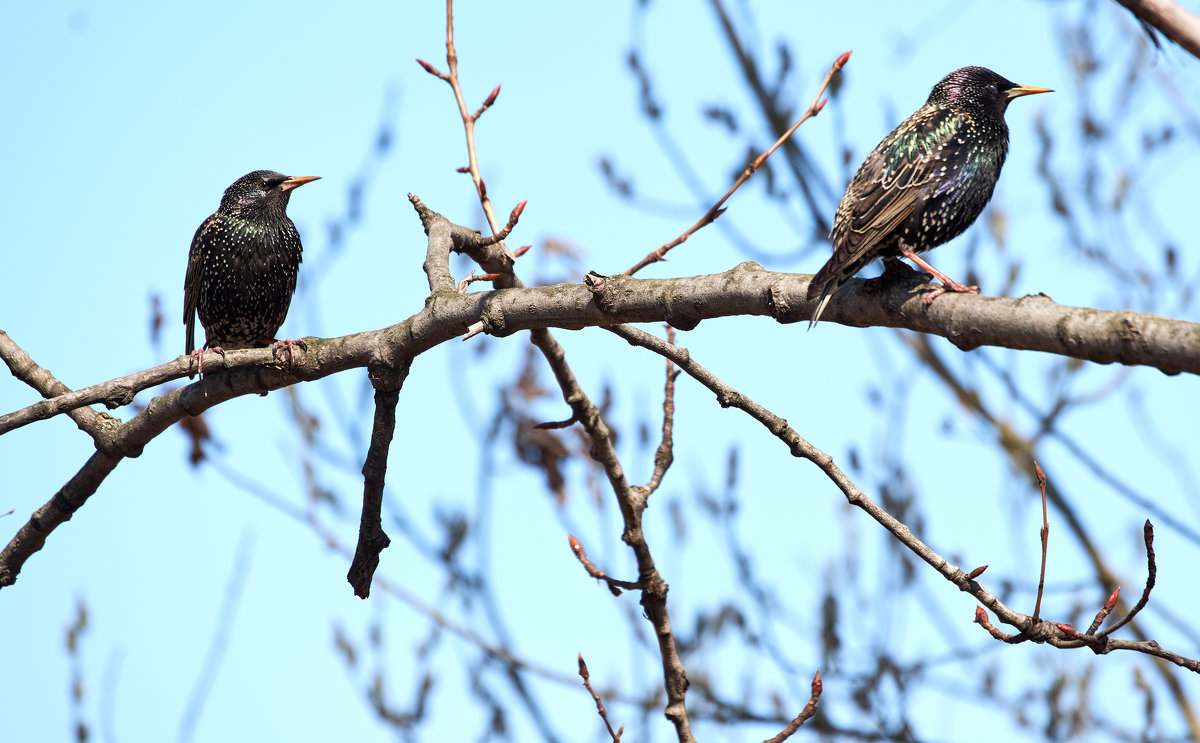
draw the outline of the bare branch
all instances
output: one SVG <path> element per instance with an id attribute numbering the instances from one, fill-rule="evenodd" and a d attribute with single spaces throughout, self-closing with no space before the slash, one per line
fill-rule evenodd
<path id="1" fill-rule="evenodd" d="M 1143 533 L 1147 556 L 1147 580 L 1142 594 L 1138 601 L 1127 615 L 1100 634 L 1104 636 L 1108 636 L 1127 624 L 1145 607 L 1156 581 L 1157 570 L 1153 546 L 1154 530 L 1152 523 L 1148 520 L 1144 524 Z"/>
<path id="2" fill-rule="evenodd" d="M 1048 540 L 1049 530 L 1046 491 L 1046 476 L 1035 458 L 1034 463 L 1035 472 L 1040 486 L 1043 517 L 1043 525 L 1040 531 L 1041 555 L 1041 563 L 1035 605 L 1032 617 L 1035 622 L 1040 618 L 1040 611 L 1045 585 L 1045 576 L 1048 552 Z"/>
<path id="3" fill-rule="evenodd" d="M 381 514 L 388 454 L 395 427 L 395 413 L 402 384 L 407 375 L 411 360 L 407 360 L 400 368 L 394 371 L 385 369 L 373 370 L 369 377 L 375 389 L 375 408 L 370 445 L 362 470 L 364 478 L 364 492 L 357 547 L 347 578 L 357 596 L 363 599 L 369 597 L 372 580 L 380 560 L 380 553 L 390 545 L 390 539 L 383 530 Z"/>
<path id="4" fill-rule="evenodd" d="M 619 731 L 614 731 L 608 719 L 605 708 L 599 695 L 595 692 L 590 684 L 590 676 L 585 661 L 580 653 L 578 659 L 579 674 L 582 679 L 585 687 L 591 695 L 597 707 L 598 713 L 605 725 L 611 739 L 615 743 L 620 743 L 620 739 L 623 732 L 623 725 Z"/>
<path id="5" fill-rule="evenodd" d="M 619 580 L 611 577 L 594 565 L 587 555 L 581 543 L 572 535 L 568 534 L 570 546 L 574 555 L 592 578 L 605 581 L 614 597 L 620 595 L 623 590 L 636 590 L 642 587 L 642 583 Z"/>
<path id="6" fill-rule="evenodd" d="M 673 361 L 666 359 L 666 376 L 663 405 L 663 420 L 660 443 L 656 450 L 654 460 L 655 466 L 650 479 L 642 489 L 648 496 L 657 490 L 662 480 L 673 461 L 673 441 L 672 437 L 675 407 L 674 402 L 675 380 L 679 373 L 675 370 Z M 667 325 L 667 342 L 673 344 L 675 340 L 675 329 Z"/>
<path id="7" fill-rule="evenodd" d="M 652 263 L 664 260 L 667 252 L 686 241 L 691 235 L 714 221 L 725 211 L 724 204 L 762 165 L 804 122 L 818 114 L 824 106 L 826 101 L 822 97 L 836 73 L 840 71 L 849 59 L 851 52 L 846 51 L 837 58 L 827 73 L 817 93 L 809 107 L 794 124 L 777 139 L 775 143 L 749 164 L 723 196 L 693 225 L 678 237 L 649 254 L 623 274 L 627 276 L 632 276 L 646 266 Z"/>
<path id="8" fill-rule="evenodd" d="M 48 399 L 12 414 L 0 416 L 0 434 L 34 421 L 48 418 L 66 411 L 78 427 L 99 443 L 106 436 L 106 432 L 116 421 L 108 414 L 84 408 L 91 403 L 68 404 L 64 406 L 55 403 L 63 397 L 74 393 L 48 371 L 35 363 L 27 352 L 15 343 L 5 331 L 0 330 L 0 355 L 15 378 L 27 384 L 44 397 Z M 132 393 L 114 391 L 112 395 L 93 402 L 104 401 L 110 408 L 132 401 Z M 81 399 L 88 399 L 89 395 L 83 394 Z"/>
<path id="9" fill-rule="evenodd" d="M 1200 58 L 1200 19 L 1186 8 L 1173 0 L 1116 0 L 1141 21 L 1158 30 L 1185 49 L 1195 57 Z"/>
<path id="10" fill-rule="evenodd" d="M 556 327 L 577 329 L 633 322 L 666 322 L 680 329 L 692 329 L 703 319 L 741 315 L 766 315 L 786 323 L 807 319 L 812 306 L 805 295 L 809 275 L 767 272 L 755 263 L 744 263 L 723 273 L 671 279 L 639 279 L 621 276 L 605 277 L 591 285 L 563 284 L 529 289 L 439 297 L 437 313 L 424 311 L 393 327 L 332 339 L 304 338 L 311 351 L 284 375 L 293 381 L 309 381 L 357 366 L 367 366 L 379 344 L 398 343 L 388 350 L 402 354 L 412 349 L 393 332 L 417 320 L 433 345 L 442 342 L 443 322 L 460 323 L 455 334 L 477 322 L 480 331 L 503 337 L 522 330 Z M 1012 299 L 956 295 L 945 296 L 928 309 L 921 305 L 919 290 L 930 285 L 897 284 L 882 290 L 867 288 L 867 281 L 853 280 L 834 298 L 823 319 L 834 317 L 854 326 L 901 327 L 947 338 L 963 351 L 987 345 L 1049 352 L 1102 364 L 1115 363 L 1156 368 L 1168 374 L 1200 374 L 1200 325 L 1150 314 L 1061 306 L 1042 295 Z M 144 389 L 188 375 L 188 357 L 182 355 L 174 362 L 66 394 L 0 417 L 0 433 L 77 408 L 133 394 Z M 277 367 L 270 348 L 230 351 L 208 371 Z M 466 253 L 476 252 L 488 263 L 501 258 L 494 245 L 477 251 L 468 244 Z"/>
<path id="11" fill-rule="evenodd" d="M 819 671 L 814 674 L 811 686 L 811 694 L 810 699 L 802 710 L 788 725 L 784 730 L 764 743 L 782 743 L 794 734 L 809 719 L 815 715 L 818 702 L 823 690 L 823 684 Z"/>
<path id="12" fill-rule="evenodd" d="M 635 345 L 641 346 L 672 359 L 686 373 L 714 392 L 723 407 L 735 407 L 751 415 L 786 445 L 794 456 L 813 462 L 837 486 L 850 504 L 863 510 L 902 544 L 949 581 L 974 597 L 1006 623 L 1020 630 L 1018 635 L 1005 635 L 991 625 L 981 606 L 976 612 L 976 621 L 998 639 L 1011 643 L 1031 641 L 1067 648 L 1087 647 L 1100 655 L 1118 649 L 1132 650 L 1168 660 L 1184 668 L 1200 673 L 1200 662 L 1166 650 L 1154 641 L 1124 641 L 1105 636 L 1083 635 L 1067 625 L 1036 620 L 1011 609 L 961 569 L 933 550 L 896 518 L 866 495 L 837 465 L 831 456 L 813 446 L 788 425 L 786 421 L 721 381 L 692 359 L 686 350 L 664 342 L 647 333 L 631 327 L 615 327 L 610 330 Z"/>

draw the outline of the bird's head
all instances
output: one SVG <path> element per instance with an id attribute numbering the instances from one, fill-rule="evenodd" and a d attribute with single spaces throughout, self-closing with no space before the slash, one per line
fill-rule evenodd
<path id="1" fill-rule="evenodd" d="M 221 211 L 247 212 L 277 210 L 281 212 L 285 209 L 289 200 L 291 190 L 304 184 L 320 178 L 316 176 L 288 176 L 274 171 L 261 170 L 250 173 L 238 179 L 226 190 L 221 202 Z"/>
<path id="2" fill-rule="evenodd" d="M 986 68 L 971 66 L 956 70 L 946 76 L 934 86 L 926 105 L 982 110 L 1002 117 L 1009 102 L 1016 97 L 1053 91 L 1046 88 L 1019 85 Z"/>

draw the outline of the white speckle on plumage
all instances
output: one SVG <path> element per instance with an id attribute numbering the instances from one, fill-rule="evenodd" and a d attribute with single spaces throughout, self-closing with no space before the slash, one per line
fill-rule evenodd
<path id="1" fill-rule="evenodd" d="M 954 282 L 916 256 L 957 236 L 976 219 L 990 198 L 1007 153 L 1008 133 L 1003 114 L 1011 98 L 1049 90 L 1016 85 L 986 68 L 966 67 L 946 75 L 933 89 L 925 104 L 897 127 L 866 158 L 846 190 L 836 212 L 832 234 L 834 254 L 811 281 L 807 297 L 817 302 L 810 325 L 814 326 L 833 295 L 859 270 L 876 258 L 904 255 L 936 274 L 951 291 L 979 291 Z"/>

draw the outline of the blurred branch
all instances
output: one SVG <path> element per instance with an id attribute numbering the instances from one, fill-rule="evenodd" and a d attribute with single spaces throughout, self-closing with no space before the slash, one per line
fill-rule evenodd
<path id="1" fill-rule="evenodd" d="M 1200 18 L 1174 0 L 1116 0 L 1141 21 L 1160 31 L 1195 57 L 1200 58 Z"/>
<path id="2" fill-rule="evenodd" d="M 212 690 L 235 628 L 236 613 L 241 603 L 246 580 L 249 576 L 255 541 L 253 534 L 247 530 L 242 535 L 232 562 L 223 597 L 212 626 L 212 636 L 200 671 L 181 717 L 178 741 L 185 743 L 193 739 L 204 708 Z"/>
<path id="3" fill-rule="evenodd" d="M 664 260 L 666 253 L 684 242 L 694 233 L 716 220 L 725 211 L 724 204 L 763 164 L 771 154 L 787 141 L 804 122 L 819 114 L 828 99 L 821 99 L 834 77 L 849 60 L 851 52 L 847 51 L 840 55 L 831 66 L 809 107 L 792 126 L 785 131 L 774 143 L 747 166 L 723 196 L 694 224 L 678 237 L 647 255 L 632 267 L 624 272 L 626 276 L 631 276 L 652 263 Z"/>
<path id="4" fill-rule="evenodd" d="M 720 27 L 733 51 L 746 83 L 772 131 L 782 131 L 790 117 L 788 107 L 781 103 L 780 88 L 773 89 L 765 83 L 758 61 L 741 38 L 722 0 L 709 0 L 720 23 Z M 790 164 L 796 182 L 816 226 L 816 232 L 823 237 L 829 232 L 830 226 L 826 214 L 814 191 L 814 184 L 828 192 L 829 187 L 821 172 L 798 140 L 788 140 L 785 150 L 786 161 Z"/>

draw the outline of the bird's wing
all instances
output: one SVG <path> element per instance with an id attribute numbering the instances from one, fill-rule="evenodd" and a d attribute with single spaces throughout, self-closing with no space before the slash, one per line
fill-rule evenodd
<path id="1" fill-rule="evenodd" d="M 914 214 L 918 204 L 928 196 L 928 184 L 945 180 L 942 168 L 949 162 L 956 162 L 955 151 L 962 144 L 956 135 L 962 119 L 946 108 L 917 113 L 882 142 L 859 170 L 846 193 L 852 196 L 843 215 L 840 207 L 834 230 L 835 251 L 842 250 L 857 258 L 874 257 L 873 250 L 891 238 L 897 229 Z"/>
<path id="2" fill-rule="evenodd" d="M 193 238 L 190 248 L 184 288 L 184 304 L 183 321 L 185 325 L 186 343 L 186 353 L 190 354 L 195 348 L 194 335 L 194 327 L 203 272 L 202 246 L 202 237 L 206 230 L 215 222 L 215 214 L 205 220 L 197 230 Z"/>
<path id="3" fill-rule="evenodd" d="M 832 232 L 833 254 L 809 284 L 808 298 L 819 300 L 810 325 L 814 325 L 827 304 L 841 286 L 885 249 L 890 248 L 896 232 L 914 215 L 928 194 L 929 184 L 938 182 L 948 158 L 953 162 L 955 150 L 962 145 L 957 134 L 962 121 L 947 109 L 918 110 L 884 139 L 866 159 L 850 183 L 836 213 Z"/>

